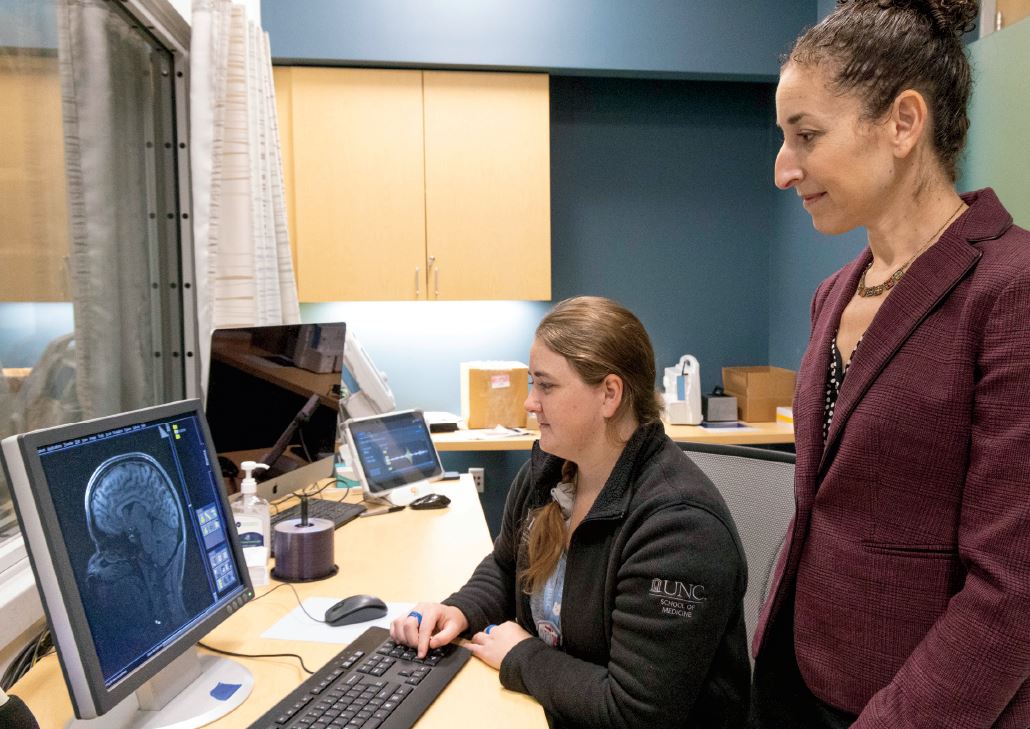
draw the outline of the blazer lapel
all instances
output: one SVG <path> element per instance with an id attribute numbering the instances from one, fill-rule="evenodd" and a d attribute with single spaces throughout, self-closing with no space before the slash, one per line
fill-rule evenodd
<path id="1" fill-rule="evenodd" d="M 798 381 L 819 384 L 798 389 L 795 405 L 797 496 L 803 507 L 808 496 L 815 495 L 817 468 L 824 450 L 822 432 L 824 418 L 825 388 L 831 353 L 830 347 L 843 311 L 854 294 L 860 274 L 872 257 L 867 248 L 862 254 L 840 271 L 819 312 L 814 323 L 810 344 L 801 365 Z"/>
<path id="2" fill-rule="evenodd" d="M 828 465 L 828 458 L 849 417 L 872 383 L 912 332 L 977 262 L 982 253 L 967 242 L 964 225 L 955 224 L 950 227 L 937 242 L 915 261 L 881 307 L 863 336 L 859 352 L 849 367 L 840 391 L 818 471 L 821 475 Z M 843 305 L 829 325 L 835 327 L 843 310 Z"/>

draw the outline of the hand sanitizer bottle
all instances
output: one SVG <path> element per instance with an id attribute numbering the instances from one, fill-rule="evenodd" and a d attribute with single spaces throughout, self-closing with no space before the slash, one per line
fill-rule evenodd
<path id="1" fill-rule="evenodd" d="M 252 475 L 255 468 L 268 469 L 267 465 L 246 460 L 240 467 L 246 473 L 241 485 L 241 492 L 233 497 L 230 503 L 251 581 L 254 586 L 260 586 L 268 583 L 268 563 L 270 547 L 270 508 L 268 502 L 256 494 L 256 482 Z"/>

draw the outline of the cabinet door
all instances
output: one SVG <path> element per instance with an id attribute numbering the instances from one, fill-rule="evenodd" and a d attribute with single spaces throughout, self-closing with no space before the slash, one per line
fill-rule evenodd
<path id="1" fill-rule="evenodd" d="M 273 78 L 275 89 L 276 112 L 284 181 L 284 191 L 288 233 L 294 271 L 296 272 L 298 262 L 296 240 L 295 171 L 293 149 L 292 110 L 292 78 L 293 68 L 279 66 L 273 68 Z"/>
<path id="2" fill-rule="evenodd" d="M 299 298 L 306 302 L 350 300 L 407 300 L 425 297 L 425 210 L 423 173 L 422 74 L 418 71 L 294 67 L 291 72 L 295 223 Z"/>
<path id="3" fill-rule="evenodd" d="M 547 75 L 424 71 L 426 248 L 430 263 L 429 298 L 450 299 L 550 299 L 549 85 Z"/>

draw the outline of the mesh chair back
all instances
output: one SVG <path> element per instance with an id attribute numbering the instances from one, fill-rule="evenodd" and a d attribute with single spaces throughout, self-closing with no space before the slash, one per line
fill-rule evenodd
<path id="1" fill-rule="evenodd" d="M 679 443 L 682 450 L 710 479 L 722 495 L 735 522 L 745 552 L 748 569 L 748 585 L 744 600 L 744 610 L 748 641 L 750 646 L 764 600 L 770 588 L 778 555 L 785 541 L 787 529 L 794 514 L 794 454 L 745 447 L 690 443 Z"/>

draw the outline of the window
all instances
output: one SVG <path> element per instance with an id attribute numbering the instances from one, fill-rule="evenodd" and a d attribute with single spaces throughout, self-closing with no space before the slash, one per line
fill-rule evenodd
<path id="1" fill-rule="evenodd" d="M 197 393 L 197 367 L 186 133 L 188 27 L 165 0 L 76 0 L 10 0 L 0 14 L 0 206 L 0 394 L 0 436 L 166 402 Z M 7 484 L 0 475 L 0 595 L 8 594 L 12 571 L 27 569 Z M 0 648 L 28 627 L 30 623 L 0 626 Z"/>

